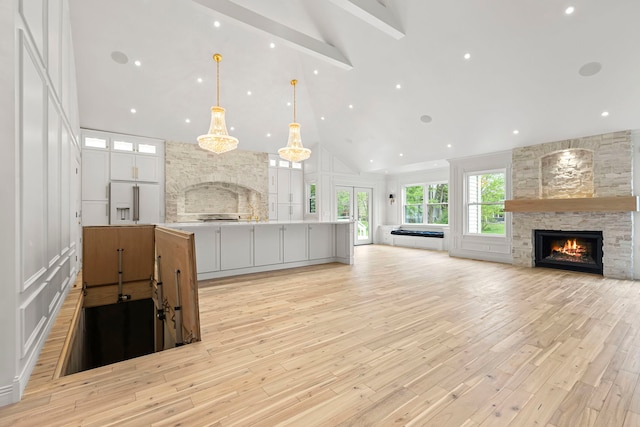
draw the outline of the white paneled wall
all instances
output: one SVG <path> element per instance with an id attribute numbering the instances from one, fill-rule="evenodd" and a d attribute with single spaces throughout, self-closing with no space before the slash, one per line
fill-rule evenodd
<path id="1" fill-rule="evenodd" d="M 0 406 L 19 400 L 62 302 L 78 271 L 80 239 L 79 212 L 79 170 L 80 158 L 75 69 L 69 21 L 68 0 L 12 0 L 0 2 L 0 60 L 3 65 L 0 75 L 0 95 L 3 120 L 0 133 L 6 151 L 0 159 L 2 198 L 5 205 L 0 214 L 0 266 L 4 279 L 0 284 L 3 297 L 0 301 L 0 341 L 4 344 L 0 362 Z"/>

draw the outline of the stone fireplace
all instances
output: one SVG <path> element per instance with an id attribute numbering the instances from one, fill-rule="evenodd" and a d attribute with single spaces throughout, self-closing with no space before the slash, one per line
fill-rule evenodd
<path id="1" fill-rule="evenodd" d="M 168 141 L 166 145 L 166 222 L 185 222 L 201 220 L 218 216 L 226 218 L 247 219 L 252 215 L 264 219 L 268 217 L 268 154 L 236 150 L 219 155 L 205 151 L 196 144 L 183 143 Z"/>
<path id="2" fill-rule="evenodd" d="M 609 209 L 605 202 L 599 209 L 583 208 L 594 203 L 584 203 L 585 199 L 609 201 L 632 197 L 632 158 L 633 154 L 630 131 L 607 134 L 549 143 L 514 149 L 512 157 L 513 201 L 525 201 L 547 207 L 537 210 L 533 208 L 526 212 L 512 211 L 512 243 L 513 265 L 535 267 L 535 230 L 550 230 L 579 232 L 584 231 L 602 233 L 602 272 L 605 277 L 633 279 L 633 214 L 630 209 Z M 563 202 L 563 208 L 555 210 L 544 203 L 551 200 Z"/>

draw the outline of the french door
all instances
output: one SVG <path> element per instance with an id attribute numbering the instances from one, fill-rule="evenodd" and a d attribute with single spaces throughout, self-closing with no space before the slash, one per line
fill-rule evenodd
<path id="1" fill-rule="evenodd" d="M 354 245 L 368 244 L 372 244 L 371 221 L 372 188 L 363 188 L 344 186 L 336 186 L 335 190 L 336 210 L 336 221 L 354 221 Z"/>

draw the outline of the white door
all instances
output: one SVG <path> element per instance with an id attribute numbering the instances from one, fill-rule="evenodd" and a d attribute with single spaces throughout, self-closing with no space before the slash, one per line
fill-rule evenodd
<path id="1" fill-rule="evenodd" d="M 135 155 L 130 153 L 111 153 L 111 163 L 110 167 L 112 180 L 135 180 Z"/>
<path id="2" fill-rule="evenodd" d="M 372 189 L 368 188 L 358 188 L 343 186 L 336 186 L 335 194 L 336 206 L 336 221 L 354 221 L 354 245 L 368 244 L 372 244 L 371 222 L 370 218 Z"/>
<path id="3" fill-rule="evenodd" d="M 355 220 L 355 235 L 354 244 L 356 245 L 372 243 L 371 223 L 371 209 L 372 189 L 368 188 L 354 188 Z"/>
<path id="4" fill-rule="evenodd" d="M 137 155 L 135 158 L 135 174 L 136 180 L 140 181 L 153 182 L 159 182 L 160 178 L 160 159 L 155 156 L 151 156 Z"/>

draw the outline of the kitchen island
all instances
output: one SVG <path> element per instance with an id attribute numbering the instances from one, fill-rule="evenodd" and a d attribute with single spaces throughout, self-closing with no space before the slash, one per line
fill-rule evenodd
<path id="1" fill-rule="evenodd" d="M 162 226 L 195 233 L 197 275 L 198 281 L 244 274 L 261 272 L 335 262 L 353 265 L 353 245 L 354 241 L 353 222 L 327 222 L 307 221 L 285 222 L 270 221 L 272 222 L 207 222 L 167 223 Z"/>

